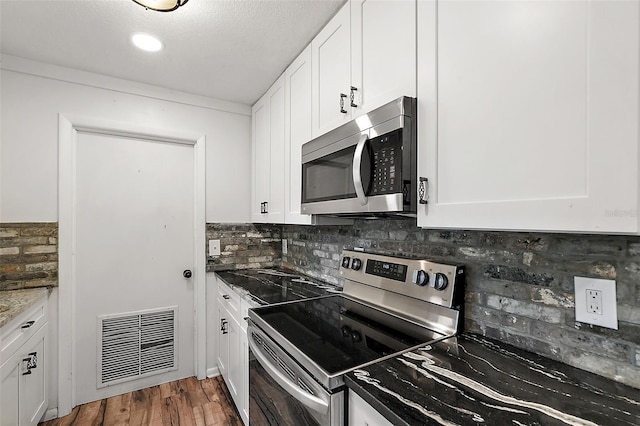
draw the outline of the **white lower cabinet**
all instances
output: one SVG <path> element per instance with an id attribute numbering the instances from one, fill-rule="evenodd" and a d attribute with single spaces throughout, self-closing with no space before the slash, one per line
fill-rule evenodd
<path id="1" fill-rule="evenodd" d="M 5 425 L 18 425 L 20 417 L 20 384 L 22 380 L 21 372 L 20 353 L 17 353 L 0 367 L 0 424 Z"/>
<path id="2" fill-rule="evenodd" d="M 246 320 L 248 305 L 241 297 L 217 277 L 218 293 L 216 302 L 217 320 L 216 348 L 217 352 L 216 358 L 219 370 L 224 380 L 244 423 L 248 425 L 248 391 L 248 375 L 249 371 Z"/>
<path id="3" fill-rule="evenodd" d="M 238 320 L 230 315 L 228 325 L 228 332 L 227 334 L 229 346 L 229 361 L 227 374 L 225 378 L 230 392 L 239 411 L 241 410 L 241 396 L 243 392 L 242 387 L 241 357 L 238 351 L 240 343 L 240 335 L 241 331 Z"/>
<path id="4" fill-rule="evenodd" d="M 349 423 L 350 426 L 392 426 L 392 423 L 389 421 L 358 395 L 352 391 L 349 391 L 348 407 Z"/>
<path id="5" fill-rule="evenodd" d="M 216 349 L 217 353 L 216 360 L 220 374 L 224 377 L 227 376 L 229 357 L 229 342 L 227 321 L 228 323 L 229 314 L 225 307 L 225 301 L 219 297 L 216 299 L 216 314 L 217 322 L 216 324 L 218 332 L 216 334 Z"/>
<path id="6" fill-rule="evenodd" d="M 46 313 L 46 300 L 26 316 L 22 315 L 2 328 L 2 356 L 0 360 L 0 426 L 26 426 L 37 425 L 47 409 L 48 394 L 46 365 L 48 324 Z"/>
<path id="7" fill-rule="evenodd" d="M 247 330 L 247 321 L 249 305 L 245 300 L 241 300 L 241 313 L 242 320 L 240 326 L 241 330 L 239 338 L 239 351 L 241 377 L 240 388 L 240 400 L 239 409 L 242 419 L 245 424 L 249 425 L 249 350 Z"/>

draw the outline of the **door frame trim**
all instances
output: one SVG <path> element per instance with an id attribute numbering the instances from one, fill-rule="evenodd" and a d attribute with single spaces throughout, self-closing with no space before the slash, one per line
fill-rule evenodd
<path id="1" fill-rule="evenodd" d="M 141 126 L 135 123 L 113 121 L 90 117 L 58 114 L 58 156 L 59 176 L 58 187 L 59 243 L 58 250 L 59 254 L 58 341 L 58 415 L 63 416 L 70 413 L 76 403 L 74 366 L 75 362 L 75 326 L 74 322 L 76 298 L 75 255 L 75 226 L 76 152 L 78 131 L 117 136 L 124 136 L 173 143 L 192 145 L 194 149 L 194 291 L 193 307 L 194 313 L 194 373 L 198 379 L 204 379 L 206 375 L 206 254 L 205 250 L 206 228 L 206 197 L 205 178 L 206 154 L 205 150 L 206 138 L 204 134 L 170 128 Z"/>

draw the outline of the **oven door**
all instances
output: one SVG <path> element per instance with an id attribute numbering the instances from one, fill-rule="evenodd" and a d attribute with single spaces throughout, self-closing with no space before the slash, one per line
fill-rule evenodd
<path id="1" fill-rule="evenodd" d="M 399 119 L 372 128 L 366 133 L 357 134 L 338 142 L 316 150 L 303 156 L 302 171 L 302 214 L 352 214 L 375 213 L 411 212 L 411 199 L 414 194 L 411 183 L 411 168 L 412 154 L 410 133 L 401 128 L 404 121 Z"/>
<path id="2" fill-rule="evenodd" d="M 249 425 L 271 425 L 275 426 L 288 425 L 294 426 L 303 425 L 340 426 L 344 425 L 345 403 L 343 388 L 332 394 L 319 384 L 261 330 L 250 322 L 247 331 L 250 350 L 249 356 Z"/>
<path id="3" fill-rule="evenodd" d="M 302 170 L 302 212 L 315 214 L 324 213 L 360 212 L 367 212 L 367 199 L 366 195 L 372 183 L 372 174 L 371 167 L 372 163 L 371 148 L 368 142 L 368 132 L 354 135 L 305 155 L 303 159 Z"/>

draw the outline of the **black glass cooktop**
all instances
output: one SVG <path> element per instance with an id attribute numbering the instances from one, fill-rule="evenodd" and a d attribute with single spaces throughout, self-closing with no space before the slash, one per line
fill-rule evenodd
<path id="1" fill-rule="evenodd" d="M 341 295 L 335 295 L 252 309 L 250 316 L 259 327 L 263 322 L 275 330 L 281 337 L 271 335 L 288 353 L 295 354 L 295 349 L 299 350 L 330 376 L 408 349 L 445 336 L 377 309 L 368 306 Z"/>

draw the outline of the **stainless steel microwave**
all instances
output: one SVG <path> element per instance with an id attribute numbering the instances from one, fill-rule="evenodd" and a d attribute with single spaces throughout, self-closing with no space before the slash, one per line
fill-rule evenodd
<path id="1" fill-rule="evenodd" d="M 401 97 L 307 143 L 302 146 L 302 196 L 301 211 L 306 214 L 358 216 L 416 215 L 416 153 L 417 147 L 416 124 L 416 98 Z"/>

